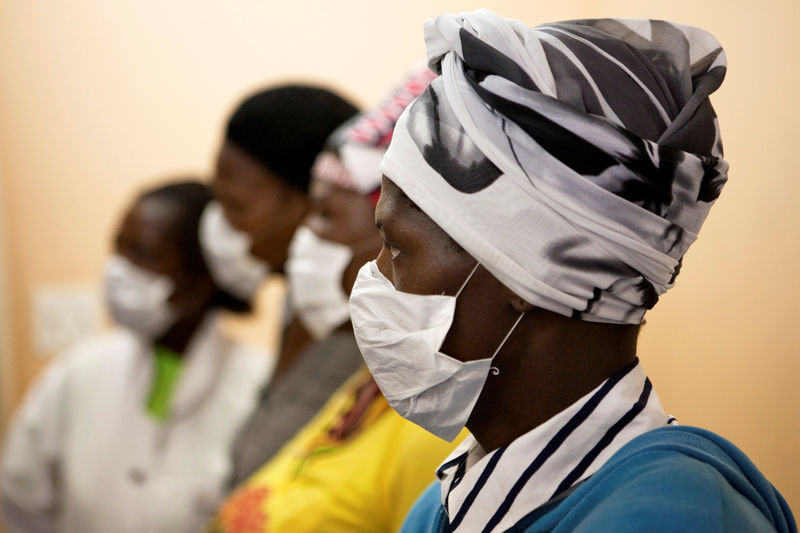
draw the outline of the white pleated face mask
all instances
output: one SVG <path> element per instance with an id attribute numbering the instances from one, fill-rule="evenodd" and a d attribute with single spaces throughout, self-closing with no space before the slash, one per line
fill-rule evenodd
<path id="1" fill-rule="evenodd" d="M 174 324 L 177 317 L 171 308 L 168 301 L 174 289 L 173 281 L 167 276 L 156 274 L 137 266 L 122 256 L 114 255 L 107 260 L 104 275 L 104 295 L 111 316 L 116 323 L 131 330 L 149 341 L 159 338 Z"/>
<path id="2" fill-rule="evenodd" d="M 201 217 L 199 229 L 199 237 L 204 257 L 214 280 L 224 290 L 245 301 L 250 302 L 261 284 L 270 273 L 269 264 L 251 254 L 252 240 L 248 234 L 232 226 L 226 218 L 219 202 L 213 201 L 207 205 Z"/>
<path id="3" fill-rule="evenodd" d="M 307 331 L 317 340 L 324 339 L 337 327 L 349 320 L 348 298 L 342 287 L 343 274 L 353 257 L 353 252 L 350 247 L 320 238 L 306 226 L 301 226 L 296 231 L 290 245 L 286 269 L 292 306 Z"/>
<path id="4" fill-rule="evenodd" d="M 350 297 L 350 310 L 355 336 L 362 354 L 374 378 L 388 402 L 400 415 L 445 440 L 452 441 L 465 425 L 477 401 L 492 366 L 492 361 L 521 319 L 522 313 L 493 354 L 486 358 L 469 361 L 460 361 L 439 351 L 454 319 L 456 299 L 478 267 L 473 269 L 455 296 L 439 295 L 416 295 L 396 290 L 393 285 L 379 270 L 375 260 L 361 267 Z"/>

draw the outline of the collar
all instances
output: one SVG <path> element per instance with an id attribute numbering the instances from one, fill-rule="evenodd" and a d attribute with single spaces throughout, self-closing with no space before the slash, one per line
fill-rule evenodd
<path id="1" fill-rule="evenodd" d="M 220 375 L 220 371 L 226 351 L 226 341 L 222 335 L 219 325 L 218 314 L 211 310 L 198 327 L 187 346 L 183 357 L 181 375 L 176 385 L 170 409 L 170 420 L 182 418 L 192 413 L 207 400 Z M 137 400 L 144 406 L 154 378 L 154 359 L 153 346 L 148 342 L 137 338 L 138 350 L 141 356 L 134 359 L 134 363 L 137 368 L 136 389 Z"/>
<path id="2" fill-rule="evenodd" d="M 619 449 L 638 435 L 674 422 L 663 409 L 657 396 L 638 359 L 566 409 L 506 446 L 486 454 L 472 436 L 467 438 L 438 469 L 437 474 L 442 482 L 442 500 L 450 518 L 451 531 L 505 531 L 538 507 L 562 495 L 593 474 Z"/>

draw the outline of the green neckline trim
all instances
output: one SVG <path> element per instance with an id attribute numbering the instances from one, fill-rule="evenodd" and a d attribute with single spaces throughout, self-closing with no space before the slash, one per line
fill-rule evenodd
<path id="1" fill-rule="evenodd" d="M 183 364 L 182 356 L 166 347 L 159 345 L 154 345 L 155 356 L 153 381 L 146 405 L 147 413 L 158 421 L 164 421 L 168 418 L 172 401 Z"/>

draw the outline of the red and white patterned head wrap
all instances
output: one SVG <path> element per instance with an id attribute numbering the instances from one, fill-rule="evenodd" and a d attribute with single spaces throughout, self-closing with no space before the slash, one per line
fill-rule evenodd
<path id="1" fill-rule="evenodd" d="M 418 66 L 403 81 L 378 107 L 358 115 L 334 132 L 327 141 L 325 149 L 317 158 L 311 170 L 312 179 L 324 180 L 365 195 L 370 195 L 376 203 L 381 181 L 380 164 L 392 138 L 395 125 L 399 117 L 409 104 L 425 90 L 436 74 L 425 66 Z"/>

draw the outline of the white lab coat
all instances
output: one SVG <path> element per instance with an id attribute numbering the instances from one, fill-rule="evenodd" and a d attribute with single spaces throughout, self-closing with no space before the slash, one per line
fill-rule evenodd
<path id="1" fill-rule="evenodd" d="M 9 533 L 176 533 L 201 531 L 224 496 L 231 467 L 230 449 L 235 435 L 255 405 L 259 391 L 270 371 L 270 360 L 263 351 L 235 344 L 221 335 L 215 316 L 209 316 L 189 343 L 168 420 L 160 423 L 149 416 L 145 407 L 153 376 L 153 349 L 144 341 L 121 329 L 90 339 L 57 358 L 33 387 L 10 428 L 0 468 L 0 492 Z"/>

